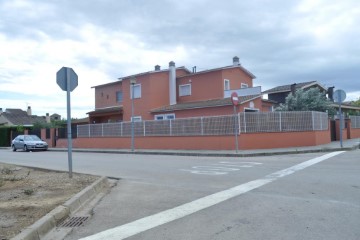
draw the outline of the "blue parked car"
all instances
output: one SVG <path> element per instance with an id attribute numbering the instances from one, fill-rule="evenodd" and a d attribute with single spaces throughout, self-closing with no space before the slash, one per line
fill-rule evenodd
<path id="1" fill-rule="evenodd" d="M 42 150 L 46 151 L 48 148 L 48 144 L 44 141 L 41 140 L 38 136 L 34 135 L 18 135 L 12 142 L 12 150 L 15 151 L 18 149 L 21 149 L 25 151 L 36 150 Z"/>

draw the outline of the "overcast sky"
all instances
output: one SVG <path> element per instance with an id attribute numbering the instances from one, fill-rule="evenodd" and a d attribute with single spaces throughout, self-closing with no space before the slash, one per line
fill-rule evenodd
<path id="1" fill-rule="evenodd" d="M 334 86 L 347 92 L 347 100 L 357 100 L 360 96 L 360 0 L 254 0 L 250 1 L 230 0 L 225 1 L 211 0 L 159 0 L 155 1 L 137 0 L 0 0 L 0 107 L 4 109 L 9 108 L 20 108 L 25 110 L 27 106 L 31 106 L 34 114 L 41 115 L 58 113 L 66 119 L 66 94 L 56 85 L 56 72 L 64 66 L 73 68 L 79 77 L 79 86 L 71 93 L 72 107 L 72 117 L 77 118 L 87 117 L 86 112 L 94 110 L 94 86 L 114 81 L 120 77 L 152 70 L 157 63 L 164 69 L 172 59 L 177 66 L 184 66 L 190 69 L 196 65 L 198 71 L 231 65 L 233 56 L 238 56 L 242 65 L 256 76 L 253 86 L 262 86 L 262 91 L 280 85 L 316 80 L 326 87 Z"/>

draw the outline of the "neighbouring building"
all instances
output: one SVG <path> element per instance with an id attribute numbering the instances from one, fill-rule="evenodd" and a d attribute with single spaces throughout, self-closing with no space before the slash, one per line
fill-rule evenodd
<path id="1" fill-rule="evenodd" d="M 239 99 L 239 104 L 236 108 L 237 112 L 272 111 L 274 102 L 271 100 L 262 99 L 261 90 L 261 86 L 253 87 L 253 81 L 256 77 L 241 65 L 238 57 L 233 57 L 233 65 L 202 71 L 196 72 L 196 67 L 191 71 L 184 67 L 176 67 L 174 62 L 170 61 L 168 69 L 161 70 L 160 66 L 156 65 L 153 71 L 136 74 L 119 78 L 117 81 L 92 87 L 95 89 L 95 110 L 88 113 L 90 123 L 99 123 L 125 121 L 131 121 L 132 111 L 132 102 L 134 105 L 134 121 L 149 120 L 157 120 L 205 116 L 226 115 L 233 114 L 233 107 L 230 97 L 232 92 L 237 92 Z"/>
<path id="2" fill-rule="evenodd" d="M 46 123 L 48 118 L 48 113 L 46 117 L 32 115 L 32 111 L 30 106 L 29 106 L 26 111 L 19 109 L 11 109 L 7 108 L 4 112 L 1 107 L 0 110 L 0 126 L 20 126 L 31 127 L 36 123 Z"/>
<path id="3" fill-rule="evenodd" d="M 304 82 L 284 85 L 275 87 L 265 91 L 261 94 L 267 94 L 269 100 L 274 102 L 277 106 L 282 103 L 286 103 L 285 102 L 286 97 L 290 94 L 294 94 L 297 90 L 301 89 L 303 90 L 307 90 L 311 88 L 319 88 L 320 92 L 326 93 L 329 100 L 334 102 L 333 94 L 334 92 L 334 87 L 325 88 L 323 85 L 316 81 L 310 81 L 308 82 Z M 341 103 L 342 110 L 345 114 L 354 113 L 360 114 L 360 107 L 355 106 L 348 102 Z M 338 112 L 339 108 L 339 104 L 333 103 L 332 105 Z"/>
<path id="4" fill-rule="evenodd" d="M 51 115 L 50 116 L 50 120 L 53 121 L 57 121 L 61 120 L 61 115 L 55 113 Z"/>
<path id="5" fill-rule="evenodd" d="M 326 88 L 316 81 L 308 81 L 310 82 L 305 82 L 290 84 L 275 87 L 265 91 L 262 93 L 268 95 L 268 99 L 277 103 L 277 105 L 278 105 L 285 102 L 286 97 L 290 94 L 294 94 L 298 89 L 306 90 L 317 87 L 322 92 L 323 92 L 327 93 L 328 91 Z M 329 88 L 330 91 L 334 88 Z M 332 96 L 329 97 L 332 98 Z"/>

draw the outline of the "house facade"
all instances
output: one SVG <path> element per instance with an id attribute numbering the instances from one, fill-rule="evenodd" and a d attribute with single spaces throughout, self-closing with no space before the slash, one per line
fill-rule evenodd
<path id="1" fill-rule="evenodd" d="M 156 65 L 153 71 L 146 72 L 120 78 L 114 82 L 93 87 L 95 90 L 95 110 L 88 113 L 90 123 L 103 123 L 108 122 L 131 121 L 131 117 L 134 116 L 134 121 L 149 120 L 159 120 L 203 116 L 226 115 L 233 114 L 233 108 L 230 96 L 232 92 L 237 92 L 239 97 L 239 104 L 236 108 L 237 112 L 248 111 L 271 111 L 274 101 L 262 99 L 261 87 L 254 87 L 253 84 L 254 75 L 240 65 L 238 57 L 233 57 L 233 65 L 197 72 L 195 70 L 191 71 L 184 67 L 176 67 L 174 62 L 170 61 L 168 69 L 161 70 L 160 66 Z M 134 112 L 132 116 L 132 103 Z M 131 97 L 134 92 L 134 98 Z"/>

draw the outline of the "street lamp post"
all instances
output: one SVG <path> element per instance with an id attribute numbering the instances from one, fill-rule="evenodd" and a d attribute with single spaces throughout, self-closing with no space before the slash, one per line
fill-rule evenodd
<path id="1" fill-rule="evenodd" d="M 134 149 L 134 86 L 136 83 L 136 78 L 134 77 L 130 79 L 131 88 L 131 150 L 133 153 Z"/>

